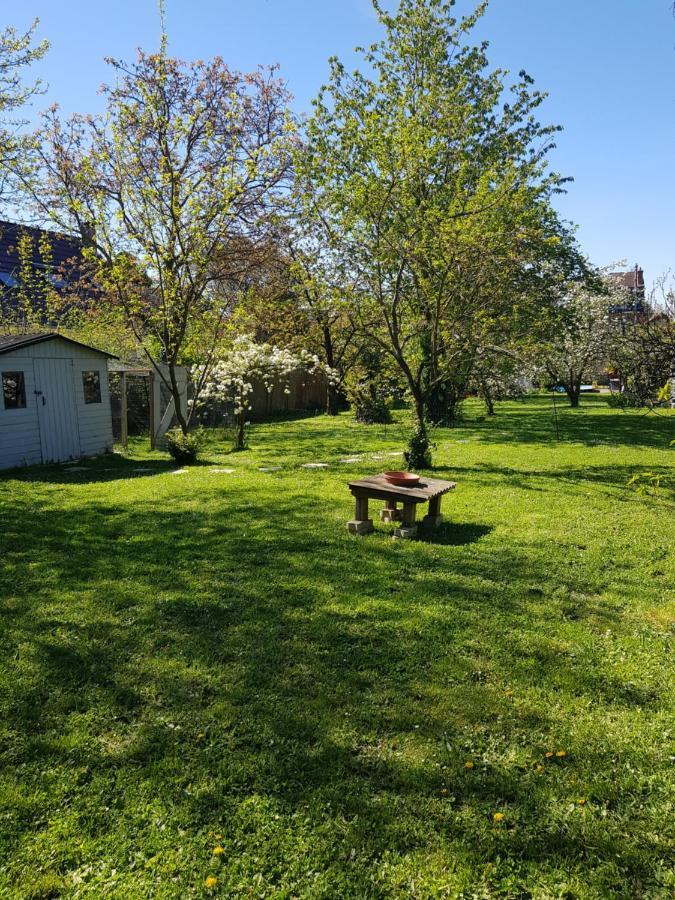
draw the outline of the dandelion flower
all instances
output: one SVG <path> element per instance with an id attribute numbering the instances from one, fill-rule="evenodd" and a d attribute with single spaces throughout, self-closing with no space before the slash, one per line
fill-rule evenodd
<path id="1" fill-rule="evenodd" d="M 465 768 L 468 769 L 473 769 L 474 767 L 474 762 L 472 761 L 467 761 L 465 764 Z"/>
<path id="2" fill-rule="evenodd" d="M 576 801 L 578 805 L 585 805 L 587 801 L 586 798 L 580 798 Z"/>
<path id="3" fill-rule="evenodd" d="M 221 846 L 219 845 L 214 848 L 212 852 L 214 856 L 218 856 L 219 857 L 225 854 L 225 849 Z"/>
<path id="4" fill-rule="evenodd" d="M 217 885 L 217 878 L 214 876 L 208 876 L 204 882 L 205 887 L 210 889 Z"/>
<path id="5" fill-rule="evenodd" d="M 544 771 L 544 766 L 540 764 L 539 763 L 536 767 L 536 772 L 540 774 Z"/>
<path id="6" fill-rule="evenodd" d="M 549 751 L 550 752 L 546 752 L 545 757 L 548 759 L 552 758 L 554 756 L 553 752 Z"/>
<path id="7" fill-rule="evenodd" d="M 566 756 L 566 751 L 562 750 L 560 750 L 556 752 L 555 756 L 558 758 L 562 758 Z"/>
<path id="8" fill-rule="evenodd" d="M 501 822 L 504 818 L 504 814 L 500 812 L 496 812 L 495 814 L 494 812 L 493 818 L 494 822 Z"/>

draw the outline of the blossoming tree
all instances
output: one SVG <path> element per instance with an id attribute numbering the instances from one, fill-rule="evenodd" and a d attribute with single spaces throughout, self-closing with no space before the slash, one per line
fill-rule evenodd
<path id="1" fill-rule="evenodd" d="M 252 409 L 254 386 L 256 382 L 263 384 L 270 394 L 277 384 L 283 385 L 284 393 L 290 394 L 289 381 L 292 373 L 299 370 L 312 374 L 322 371 L 330 379 L 330 373 L 317 357 L 303 350 L 297 353 L 265 343 L 257 343 L 248 336 L 240 336 L 235 340 L 229 353 L 215 363 L 208 371 L 200 397 L 202 405 L 211 401 L 232 402 L 237 425 L 235 449 L 244 449 L 246 419 L 247 413 Z M 195 373 L 197 382 L 201 380 L 204 373 L 200 369 Z"/>

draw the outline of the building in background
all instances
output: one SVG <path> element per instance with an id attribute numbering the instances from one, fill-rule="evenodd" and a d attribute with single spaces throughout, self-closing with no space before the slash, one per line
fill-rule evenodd
<path id="1" fill-rule="evenodd" d="M 627 317 L 627 320 L 640 321 L 646 314 L 646 303 L 644 271 L 637 263 L 634 268 L 626 272 L 612 272 L 609 277 L 625 289 L 625 301 L 611 306 L 610 313 L 616 316 Z"/>

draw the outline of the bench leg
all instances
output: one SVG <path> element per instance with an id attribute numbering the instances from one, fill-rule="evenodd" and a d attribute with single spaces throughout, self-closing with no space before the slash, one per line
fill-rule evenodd
<path id="1" fill-rule="evenodd" d="M 358 535 L 365 535 L 372 532 L 374 529 L 372 520 L 368 518 L 368 497 L 355 497 L 355 518 L 347 523 L 347 527 L 350 533 Z"/>
<path id="2" fill-rule="evenodd" d="M 388 523 L 400 521 L 402 517 L 402 513 L 397 507 L 397 502 L 389 500 L 385 502 L 385 508 L 380 513 L 380 517 L 381 521 Z"/>
<path id="3" fill-rule="evenodd" d="M 430 498 L 428 514 L 423 518 L 423 523 L 426 527 L 433 528 L 437 528 L 442 524 L 443 518 L 441 512 L 441 502 L 442 496 Z"/>
<path id="4" fill-rule="evenodd" d="M 416 537 L 417 533 L 416 516 L 416 503 L 404 501 L 401 527 L 395 529 L 393 536 L 399 538 L 410 539 Z"/>

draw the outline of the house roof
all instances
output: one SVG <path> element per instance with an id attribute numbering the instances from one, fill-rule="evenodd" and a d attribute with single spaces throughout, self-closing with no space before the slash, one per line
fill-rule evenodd
<path id="1" fill-rule="evenodd" d="M 18 239 L 23 234 L 28 234 L 32 239 L 31 262 L 38 267 L 43 265 L 39 250 L 39 243 L 41 235 L 46 235 L 49 239 L 50 253 L 50 262 L 54 269 L 65 267 L 68 263 L 72 266 L 73 262 L 81 264 L 82 250 L 82 241 L 77 237 L 3 220 L 0 220 L 0 272 L 12 273 L 19 270 L 20 260 L 18 250 Z"/>
<path id="2" fill-rule="evenodd" d="M 56 339 L 59 339 L 68 343 L 94 352 L 113 359 L 117 359 L 116 356 L 107 352 L 71 339 L 62 335 L 57 332 L 42 332 L 40 333 L 9 335 L 0 335 L 0 355 L 6 353 L 32 345 Z"/>
<path id="3" fill-rule="evenodd" d="M 645 287 L 644 274 L 643 269 L 636 265 L 634 269 L 632 269 L 627 272 L 614 272 L 610 273 L 610 277 L 626 287 L 636 292 L 643 291 Z"/>

